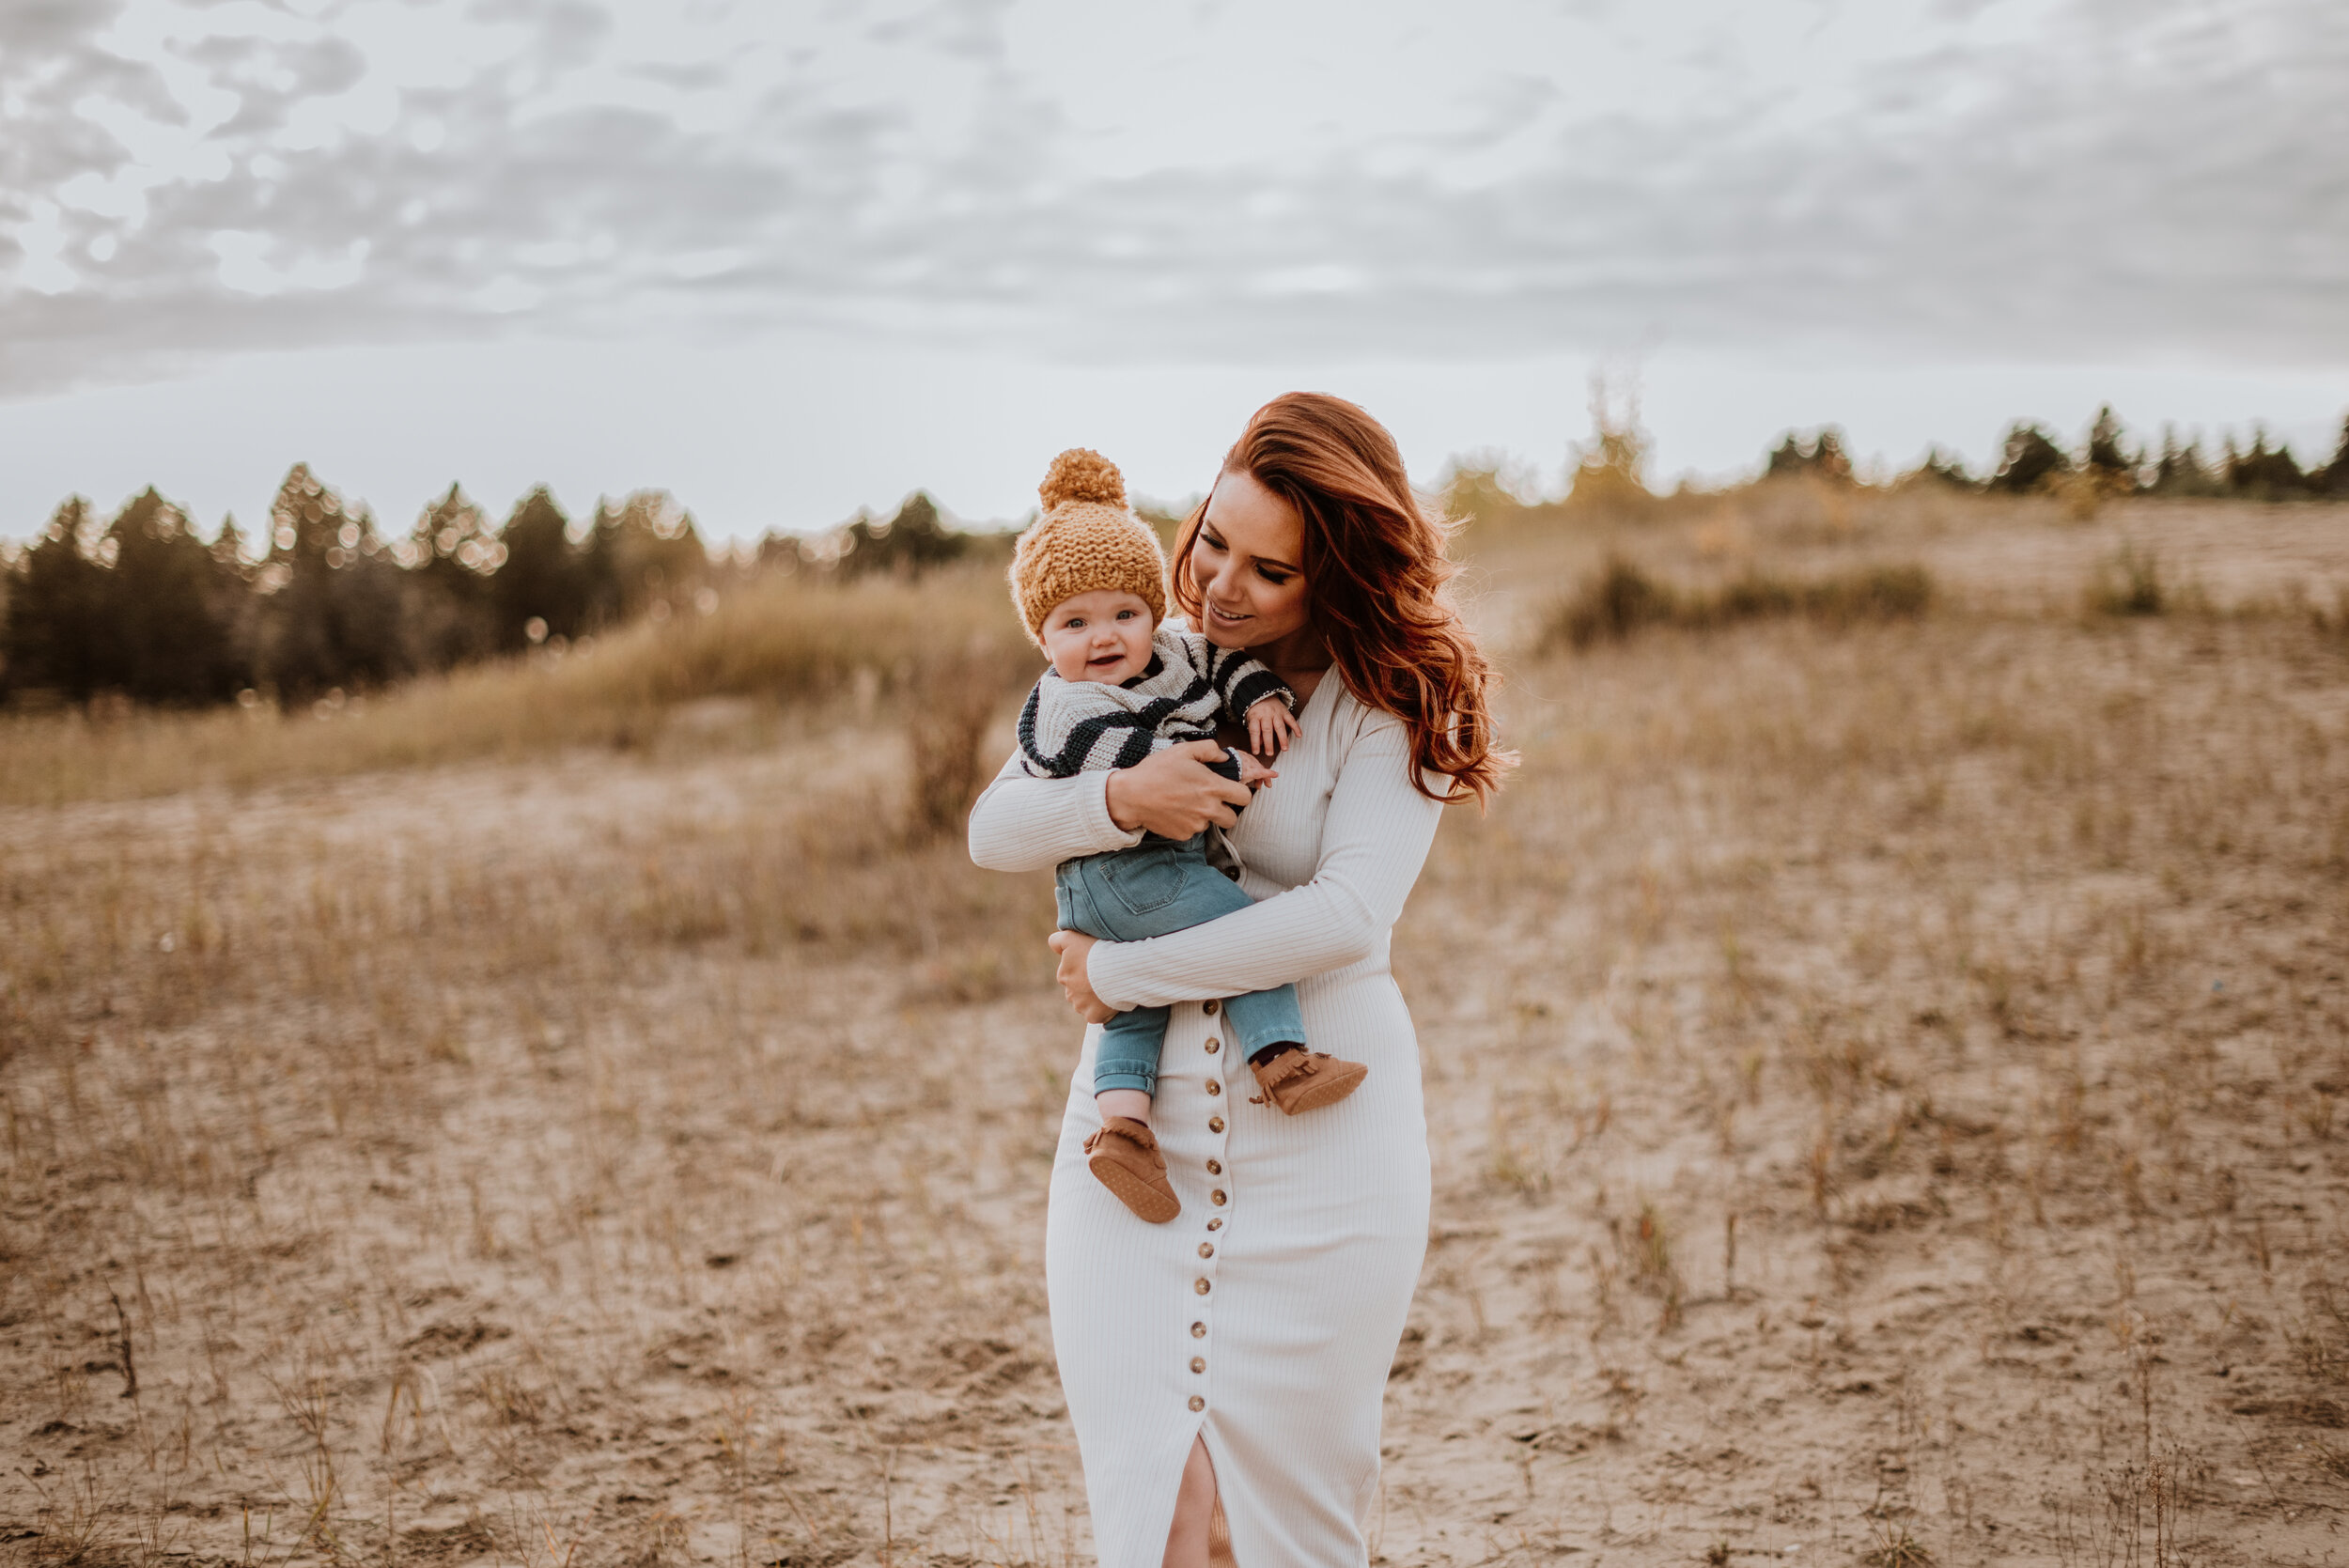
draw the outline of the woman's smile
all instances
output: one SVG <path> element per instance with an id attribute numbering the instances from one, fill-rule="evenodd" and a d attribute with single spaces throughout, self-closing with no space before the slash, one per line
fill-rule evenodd
<path id="1" fill-rule="evenodd" d="M 1226 628 L 1236 628 L 1252 617 L 1246 613 L 1227 611 L 1209 600 L 1206 605 L 1207 616 L 1212 625 Z"/>

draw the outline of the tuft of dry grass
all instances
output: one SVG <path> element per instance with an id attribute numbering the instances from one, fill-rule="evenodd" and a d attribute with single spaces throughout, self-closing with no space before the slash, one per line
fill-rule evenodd
<path id="1" fill-rule="evenodd" d="M 1909 565 L 1873 566 L 1810 580 L 1789 580 L 1750 569 L 1714 589 L 1678 587 L 1654 578 L 1618 554 L 1570 595 L 1559 600 L 1546 617 L 1535 647 L 1543 651 L 1557 647 L 1585 648 L 1601 641 L 1618 642 L 1654 626 L 1710 630 L 1757 620 L 1797 617 L 1833 628 L 1862 622 L 1918 618 L 1928 611 L 1934 597 L 1932 578 L 1922 566 Z"/>

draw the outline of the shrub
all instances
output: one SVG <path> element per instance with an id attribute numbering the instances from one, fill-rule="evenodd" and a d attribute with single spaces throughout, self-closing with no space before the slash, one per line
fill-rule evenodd
<path id="1" fill-rule="evenodd" d="M 2072 464 L 2064 450 L 2045 428 L 2036 424 L 2018 421 L 2011 426 L 2004 439 L 2000 465 L 1987 485 L 1991 490 L 2020 494 L 2046 488 L 2052 481 L 2070 472 Z"/>
<path id="2" fill-rule="evenodd" d="M 2117 554 L 2098 571 L 2089 592 L 2090 609 L 2100 613 L 2118 616 L 2158 616 L 2169 609 L 2169 597 L 2162 581 L 2157 558 L 2152 551 L 2139 552 L 2133 544 L 2124 544 Z"/>
<path id="3" fill-rule="evenodd" d="M 1759 619 L 1800 617 L 1829 626 L 1919 617 L 1930 608 L 1936 591 L 1929 572 L 1920 565 L 1874 566 L 1814 580 L 1787 580 L 1752 571 L 1715 590 L 1679 589 L 1651 578 L 1619 555 L 1552 609 L 1544 625 L 1538 646 L 1545 651 L 1563 644 L 1581 649 L 1600 641 L 1620 641 L 1651 625 L 1703 629 Z"/>

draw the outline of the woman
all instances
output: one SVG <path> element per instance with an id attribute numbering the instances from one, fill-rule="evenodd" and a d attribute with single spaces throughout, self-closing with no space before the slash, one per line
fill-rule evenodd
<path id="1" fill-rule="evenodd" d="M 973 808 L 971 852 L 981 866 L 1021 871 L 1135 844 L 1145 831 L 1185 840 L 1211 825 L 1230 830 L 1253 907 L 1166 938 L 1113 944 L 1062 931 L 1051 938 L 1070 1004 L 1094 1023 L 1135 1005 L 1172 1005 L 1152 1122 L 1182 1206 L 1169 1225 L 1143 1225 L 1085 1172 L 1084 1141 L 1100 1124 L 1090 1087 L 1097 1029 L 1089 1031 L 1062 1128 L 1050 1189 L 1046 1264 L 1056 1356 L 1085 1467 L 1098 1558 L 1109 1568 L 1358 1566 L 1367 1560 L 1362 1531 L 1376 1498 L 1382 1392 L 1424 1251 L 1429 1199 L 1428 1158 L 1414 1030 L 1387 966 L 1390 930 L 1426 856 L 1444 802 L 1487 797 L 1514 758 L 1495 749 L 1486 702 L 1490 670 L 1440 591 L 1451 574 L 1439 529 L 1420 511 L 1392 437 L 1358 407 L 1328 396 L 1293 394 L 1257 411 L 1177 539 L 1172 569 L 1174 599 L 1218 646 L 1249 649 L 1300 695 L 1303 737 L 1278 758 L 1279 781 L 1254 799 L 1205 766 L 1211 742 L 1173 749 L 1129 769 L 1044 781 L 1008 765 Z M 1221 1035 L 1216 998 L 1297 982 L 1309 1040 L 1371 1068 L 1350 1099 L 1292 1119 L 1248 1100 L 1249 1074 Z"/>

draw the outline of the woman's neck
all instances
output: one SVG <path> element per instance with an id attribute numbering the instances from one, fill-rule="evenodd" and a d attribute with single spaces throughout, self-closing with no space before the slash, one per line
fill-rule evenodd
<path id="1" fill-rule="evenodd" d="M 1309 700 L 1334 660 L 1318 630 L 1309 623 L 1276 640 L 1245 651 L 1264 664 L 1296 692 L 1299 701 Z"/>

